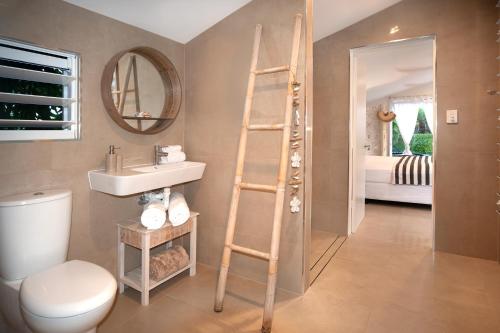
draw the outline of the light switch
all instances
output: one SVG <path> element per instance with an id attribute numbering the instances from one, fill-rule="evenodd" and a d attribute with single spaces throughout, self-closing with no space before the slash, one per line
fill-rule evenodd
<path id="1" fill-rule="evenodd" d="M 446 113 L 446 123 L 449 124 L 457 124 L 458 122 L 458 110 L 447 110 Z"/>

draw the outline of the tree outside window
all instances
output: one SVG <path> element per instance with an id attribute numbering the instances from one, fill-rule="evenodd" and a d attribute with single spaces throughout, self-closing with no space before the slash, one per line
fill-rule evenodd
<path id="1" fill-rule="evenodd" d="M 419 108 L 414 134 L 410 143 L 410 149 L 413 155 L 432 155 L 432 148 L 433 138 L 432 133 L 430 129 L 423 109 Z M 392 155 L 395 156 L 401 155 L 404 151 L 405 145 L 398 126 L 396 118 L 392 123 Z"/>

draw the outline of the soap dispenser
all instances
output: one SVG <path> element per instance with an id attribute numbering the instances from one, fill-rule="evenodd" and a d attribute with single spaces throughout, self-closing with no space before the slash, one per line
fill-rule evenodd
<path id="1" fill-rule="evenodd" d="M 109 148 L 108 152 L 106 155 L 106 162 L 105 167 L 106 169 L 106 173 L 113 173 L 117 171 L 117 156 L 115 152 L 116 149 L 121 149 L 118 147 L 113 146 L 115 145 L 110 145 Z"/>

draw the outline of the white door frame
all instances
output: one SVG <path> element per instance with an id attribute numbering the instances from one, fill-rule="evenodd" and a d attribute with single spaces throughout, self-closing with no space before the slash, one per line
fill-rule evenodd
<path id="1" fill-rule="evenodd" d="M 356 181 L 353 170 L 353 153 L 356 145 L 355 134 L 355 126 L 354 122 L 356 109 L 353 102 L 356 97 L 356 74 L 354 66 L 354 60 L 359 54 L 376 49 L 394 45 L 395 44 L 409 43 L 420 40 L 428 39 L 433 41 L 433 90 L 434 94 L 433 99 L 433 144 L 432 185 L 432 214 L 433 234 L 432 247 L 435 248 L 435 183 L 434 179 L 437 160 L 437 110 L 436 71 L 436 35 L 430 35 L 426 36 L 395 40 L 378 44 L 374 44 L 350 49 L 350 82 L 349 115 L 349 186 L 348 209 L 348 219 L 347 232 L 348 236 L 352 234 L 353 187 Z"/>
<path id="2" fill-rule="evenodd" d="M 354 220 L 358 220 L 359 216 L 355 219 L 356 199 L 359 198 L 358 194 L 355 190 L 357 177 L 354 168 L 358 153 L 358 149 L 360 144 L 364 145 L 367 142 L 357 142 L 358 132 L 357 134 L 358 124 L 359 102 L 358 97 L 359 77 L 360 73 L 359 68 L 358 57 L 359 49 L 350 49 L 350 104 L 349 127 L 349 186 L 348 209 L 348 235 L 352 234 L 361 222 L 355 225 Z M 362 91 L 366 94 L 366 89 Z M 366 98 L 364 98 L 365 102 L 366 105 Z"/>

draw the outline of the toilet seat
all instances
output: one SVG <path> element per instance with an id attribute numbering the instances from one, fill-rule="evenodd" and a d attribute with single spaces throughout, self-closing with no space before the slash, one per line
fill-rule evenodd
<path id="1" fill-rule="evenodd" d="M 98 323 L 102 321 L 111 308 L 114 300 L 113 298 L 106 303 L 98 308 L 92 310 L 83 314 L 69 317 L 65 317 L 51 318 L 38 316 L 31 313 L 23 308 L 22 310 L 22 314 L 28 326 L 32 329 L 31 333 L 84 333 L 82 332 L 91 333 L 96 333 L 96 327 Z"/>
<path id="2" fill-rule="evenodd" d="M 92 311 L 113 300 L 117 289 L 116 280 L 108 271 L 101 267 L 91 263 L 78 260 L 73 260 L 58 265 L 41 272 L 32 275 L 26 278 L 21 285 L 20 296 L 21 305 L 24 310 L 36 316 L 48 318 L 62 318 L 76 316 Z"/>

